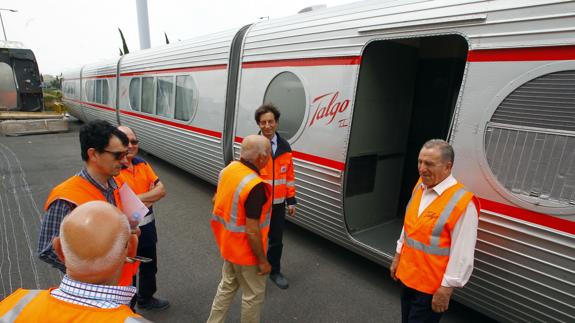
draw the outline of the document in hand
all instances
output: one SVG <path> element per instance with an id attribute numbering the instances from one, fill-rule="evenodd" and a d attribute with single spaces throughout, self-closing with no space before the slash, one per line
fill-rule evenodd
<path id="1" fill-rule="evenodd" d="M 119 190 L 121 200 L 122 204 L 122 211 L 127 215 L 132 217 L 132 219 L 140 223 L 149 210 L 141 201 L 138 197 L 133 191 L 128 184 L 124 183 Z"/>

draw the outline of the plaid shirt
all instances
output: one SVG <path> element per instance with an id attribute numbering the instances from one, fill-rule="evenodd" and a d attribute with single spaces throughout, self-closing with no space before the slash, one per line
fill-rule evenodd
<path id="1" fill-rule="evenodd" d="M 59 235 L 60 225 L 64 217 L 70 213 L 76 206 L 76 205 L 60 199 L 56 199 L 49 207 L 46 213 L 42 219 L 40 235 L 38 247 L 38 255 L 40 259 L 50 264 L 64 273 L 66 269 L 64 265 L 59 259 L 53 250 L 52 241 L 54 237 Z M 85 168 L 77 175 L 87 180 L 101 191 L 109 203 L 116 205 L 114 196 L 114 192 L 118 187 L 113 178 L 108 179 L 108 188 L 105 188 L 89 175 Z"/>
<path id="2" fill-rule="evenodd" d="M 122 305 L 130 305 L 130 302 L 136 292 L 136 287 L 132 286 L 118 286 L 98 285 L 80 282 L 72 279 L 65 275 L 58 289 L 51 290 L 50 294 L 54 297 L 58 299 L 69 303 L 98 308 L 107 309 L 117 308 Z"/>

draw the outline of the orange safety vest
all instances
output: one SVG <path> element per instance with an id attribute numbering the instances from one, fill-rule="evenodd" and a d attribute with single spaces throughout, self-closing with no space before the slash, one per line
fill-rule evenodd
<path id="1" fill-rule="evenodd" d="M 217 244 L 223 258 L 235 264 L 249 266 L 258 264 L 258 259 L 249 246 L 248 239 L 246 232 L 246 214 L 244 205 L 247 198 L 252 189 L 259 183 L 266 183 L 259 177 L 257 172 L 238 161 L 233 161 L 225 168 L 221 172 L 216 194 L 211 225 Z M 271 187 L 267 184 L 265 184 L 267 200 L 262 209 L 260 219 L 260 229 L 263 249 L 266 253 L 267 245 L 267 238 L 271 216 L 271 199 L 269 199 Z"/>
<path id="2" fill-rule="evenodd" d="M 108 202 L 103 194 L 100 190 L 87 180 L 80 176 L 75 175 L 60 184 L 53 189 L 46 200 L 44 207 L 45 211 L 47 211 L 49 207 L 54 201 L 59 199 L 64 200 L 76 206 L 92 201 L 97 200 Z M 120 286 L 128 286 L 132 285 L 132 278 L 137 272 L 139 266 L 139 262 L 134 263 L 125 263 L 119 283 Z M 120 209 L 122 209 L 121 198 L 120 200 L 119 190 L 115 190 L 114 195 L 116 206 Z"/>
<path id="3" fill-rule="evenodd" d="M 84 323 L 115 322 L 150 322 L 139 315 L 134 313 L 128 306 L 122 305 L 117 308 L 111 309 L 103 309 L 69 303 L 58 299 L 50 295 L 50 290 L 31 290 L 19 289 L 0 303 L 0 322 L 29 323 L 43 322 L 50 323 L 54 322 L 63 323 L 67 323 L 80 322 Z"/>
<path id="4" fill-rule="evenodd" d="M 447 189 L 439 196 L 418 216 L 418 212 L 423 192 L 423 186 L 420 179 L 414 189 L 411 199 L 408 204 L 404 221 L 404 241 L 401 251 L 399 263 L 396 274 L 403 284 L 411 288 L 427 294 L 434 294 L 441 284 L 442 279 L 449 260 L 451 241 L 451 233 L 460 217 L 466 210 L 469 203 L 473 200 L 478 209 L 479 203 L 471 192 L 466 191 L 462 184 L 458 183 Z"/>
<path id="5" fill-rule="evenodd" d="M 68 202 L 77 206 L 95 200 L 107 201 L 105 197 L 101 191 L 87 180 L 80 176 L 76 175 L 71 177 L 54 188 L 49 195 L 44 206 L 44 210 L 47 211 L 49 207 L 55 200 L 60 199 Z M 121 201 L 119 193 L 119 190 L 115 190 L 114 195 L 116 206 L 120 209 L 122 209 Z"/>
<path id="6" fill-rule="evenodd" d="M 273 185 L 273 204 L 281 204 L 288 198 L 295 197 L 295 177 L 292 156 L 292 152 L 285 152 L 280 155 L 270 159 L 264 168 L 260 170 L 260 175 L 268 184 Z"/>

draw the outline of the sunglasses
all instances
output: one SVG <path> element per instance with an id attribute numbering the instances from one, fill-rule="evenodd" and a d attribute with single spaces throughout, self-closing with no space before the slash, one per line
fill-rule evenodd
<path id="1" fill-rule="evenodd" d="M 104 152 L 108 153 L 113 155 L 116 160 L 121 160 L 125 158 L 128 154 L 128 151 L 120 151 L 114 152 L 112 151 L 104 150 Z"/>
<path id="2" fill-rule="evenodd" d="M 137 145 L 139 144 L 139 140 L 135 139 L 131 140 L 129 140 L 129 144 L 130 143 L 133 145 Z"/>

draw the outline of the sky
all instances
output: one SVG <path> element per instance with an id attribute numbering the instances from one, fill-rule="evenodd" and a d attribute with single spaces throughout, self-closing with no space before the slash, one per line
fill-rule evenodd
<path id="1" fill-rule="evenodd" d="M 0 2 L 0 8 L 18 10 L 18 12 L 0 11 L 8 40 L 22 42 L 25 47 L 34 50 L 41 74 L 59 75 L 63 70 L 81 65 L 119 56 L 119 50 L 122 46 L 118 28 L 122 30 L 131 53 L 140 49 L 136 8 L 136 0 L 102 0 L 96 1 L 74 0 L 5 0 Z M 148 0 L 148 11 L 150 30 L 151 48 L 165 44 L 164 31 L 168 36 L 170 42 L 174 42 L 239 27 L 257 21 L 263 17 L 271 19 L 293 15 L 303 8 L 314 5 L 324 4 L 330 7 L 355 1 L 353 0 L 181 0 Z"/>

